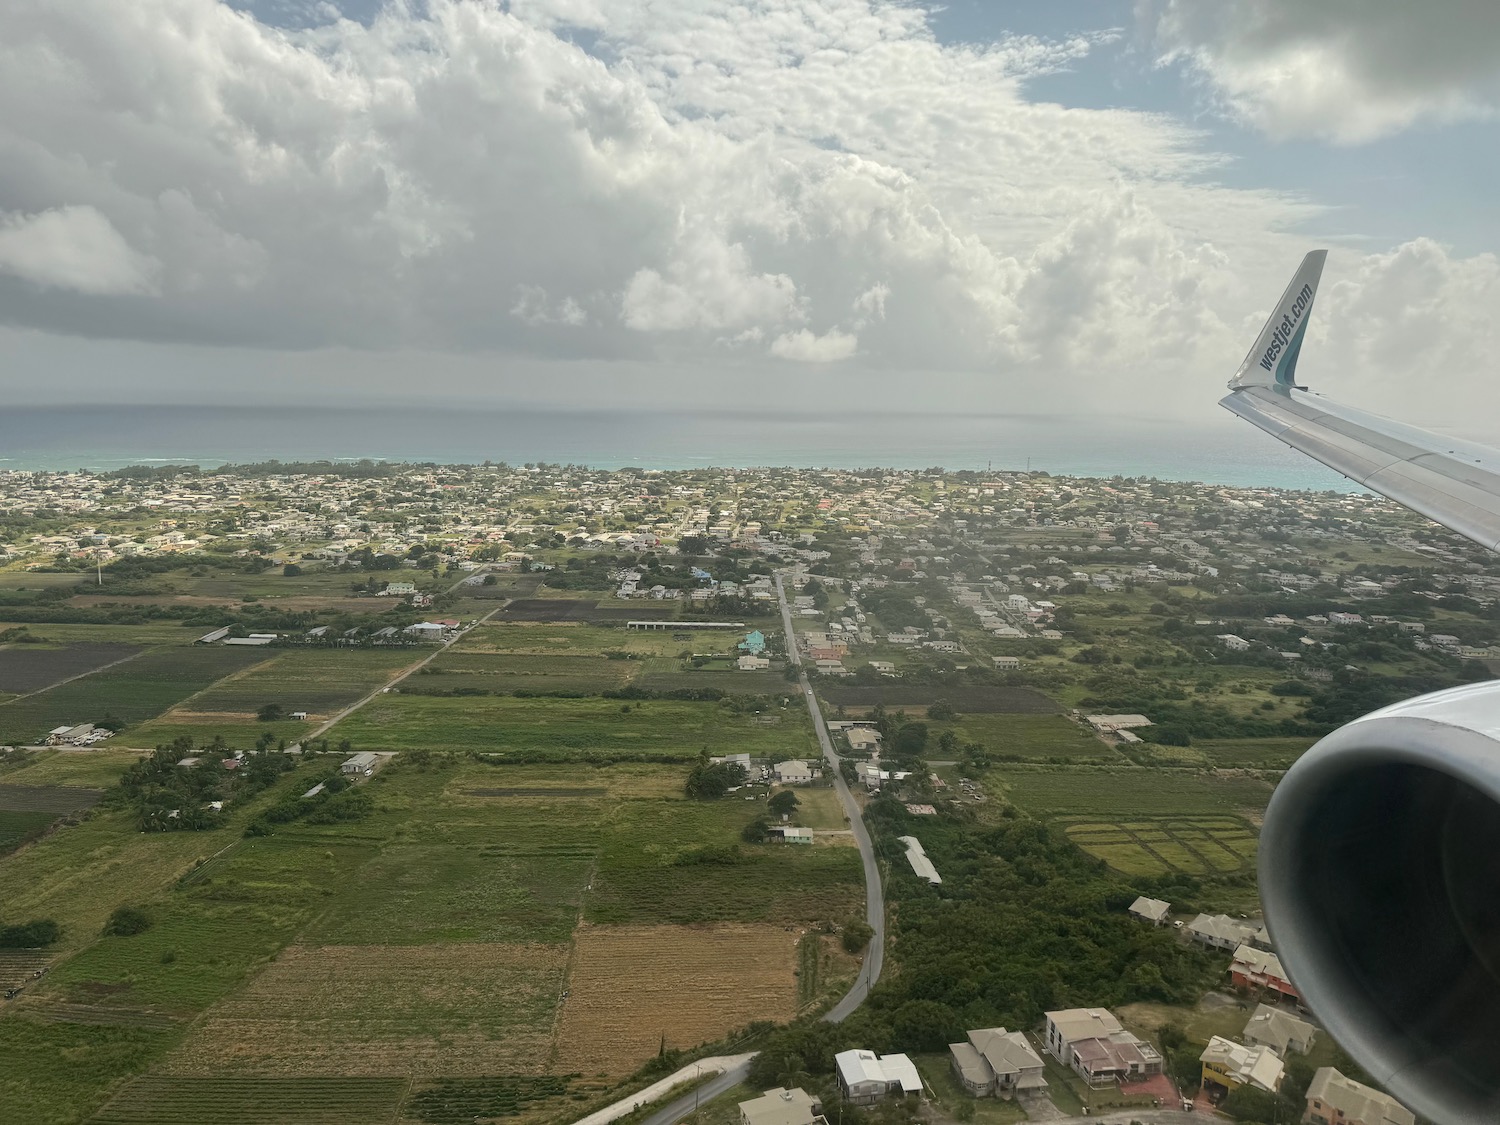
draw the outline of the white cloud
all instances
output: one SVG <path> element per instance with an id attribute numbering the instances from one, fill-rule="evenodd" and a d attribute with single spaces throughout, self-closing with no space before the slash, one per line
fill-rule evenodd
<path id="1" fill-rule="evenodd" d="M 1247 311 L 1270 301 L 1299 257 L 1320 209 L 1285 194 L 1225 187 L 1199 133 L 1160 114 L 1067 108 L 1028 99 L 1026 79 L 1084 61 L 1096 41 L 1012 38 L 984 47 L 939 44 L 917 5 L 872 0 L 442 0 L 389 6 L 368 27 L 342 20 L 301 32 L 270 29 L 214 0 L 10 0 L 0 50 L 0 201 L 28 224 L 66 215 L 74 255 L 35 252 L 37 231 L 15 227 L 21 250 L 0 251 L 0 318 L 17 329 L 221 347 L 510 354 L 555 362 L 673 362 L 712 375 L 718 364 L 846 361 L 846 370 L 973 374 L 989 408 L 1133 403 L 1143 379 L 1203 402 L 1244 351 Z M 1453 368 L 1476 371 L 1487 342 L 1481 259 L 1458 260 L 1430 246 L 1432 268 L 1472 280 L 1446 283 Z M 1168 5 L 1158 12 L 1167 51 L 1219 43 Z M 1394 274 L 1353 262 L 1346 276 L 1354 291 L 1378 293 Z M 474 392 L 492 392 L 503 378 L 481 362 Z M 1351 361 L 1365 354 L 1353 340 L 1337 345 Z M 636 367 L 633 393 L 652 393 Z"/>
<path id="2" fill-rule="evenodd" d="M 154 289 L 153 277 L 160 263 L 135 252 L 105 216 L 91 206 L 64 206 L 32 214 L 0 215 L 0 271 L 40 286 L 68 290 L 87 295 L 121 295 L 149 293 Z"/>
<path id="3" fill-rule="evenodd" d="M 1184 63 L 1205 80 L 1232 115 L 1278 139 L 1309 137 L 1355 144 L 1396 132 L 1423 120 L 1446 121 L 1495 116 L 1500 110 L 1500 6 L 1488 0 L 1456 0 L 1435 6 L 1398 0 L 1217 0 L 1138 0 L 1138 15 L 1156 39 L 1163 61 Z"/>
<path id="4" fill-rule="evenodd" d="M 772 343 L 770 350 L 772 355 L 785 359 L 802 362 L 827 363 L 842 361 L 854 357 L 858 348 L 858 337 L 835 328 L 821 335 L 817 335 L 806 329 L 780 335 Z"/>

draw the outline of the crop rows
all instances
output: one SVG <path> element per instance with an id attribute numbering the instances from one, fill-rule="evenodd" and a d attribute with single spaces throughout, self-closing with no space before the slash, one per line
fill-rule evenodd
<path id="1" fill-rule="evenodd" d="M 54 648 L 35 645 L 21 645 L 0 649 L 0 692 L 24 694 L 42 690 L 64 679 L 86 673 L 110 663 L 127 658 L 141 651 L 140 646 L 112 643 L 76 643 Z"/>
<path id="2" fill-rule="evenodd" d="M 469 1125 L 478 1120 L 515 1116 L 532 1104 L 567 1095 L 572 1084 L 571 1077 L 543 1076 L 520 1076 L 468 1079 L 443 1079 L 413 1092 L 404 1106 L 404 1116 L 435 1125 Z"/>
<path id="3" fill-rule="evenodd" d="M 67 786 L 40 786 L 0 784 L 0 811 L 38 812 L 62 815 L 92 806 L 102 795 L 102 790 Z"/>
<path id="4" fill-rule="evenodd" d="M 199 1078 L 148 1076 L 133 1080 L 91 1120 L 94 1125 L 163 1125 L 180 1122 L 186 1125 L 364 1125 L 393 1120 L 408 1081 L 400 1078 Z"/>
<path id="5" fill-rule="evenodd" d="M 650 926 L 586 927 L 579 931 L 570 981 L 571 995 L 564 1006 L 558 1042 L 558 1068 L 589 1074 L 626 1074 L 656 1053 L 664 1038 L 668 1048 L 685 1048 L 720 1037 L 755 1020 L 784 1021 L 794 1016 L 799 998 L 795 976 L 797 934 L 778 926 L 727 925 L 706 927 Z"/>

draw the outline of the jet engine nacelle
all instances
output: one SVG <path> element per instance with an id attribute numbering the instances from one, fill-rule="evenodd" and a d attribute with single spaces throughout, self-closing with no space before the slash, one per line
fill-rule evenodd
<path id="1" fill-rule="evenodd" d="M 1259 882 L 1268 928 L 1284 967 L 1309 1007 L 1344 1048 L 1394 1096 L 1422 1116 L 1444 1125 L 1500 1121 L 1500 680 L 1428 694 L 1370 714 L 1323 738 L 1288 771 L 1268 807 L 1260 844 Z"/>

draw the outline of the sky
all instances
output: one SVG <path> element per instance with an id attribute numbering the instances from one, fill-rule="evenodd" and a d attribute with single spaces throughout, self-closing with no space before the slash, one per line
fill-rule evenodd
<path id="1" fill-rule="evenodd" d="M 1232 425 L 1216 401 L 1303 253 L 1332 249 L 1298 376 L 1317 390 L 1415 423 L 1500 442 L 1500 217 L 1500 6 L 1489 0 L 1079 0 L 894 3 L 880 0 L 265 0 L 7 0 L 0 12 L 0 394 L 11 403 L 419 404 L 435 407 L 1042 413 Z"/>

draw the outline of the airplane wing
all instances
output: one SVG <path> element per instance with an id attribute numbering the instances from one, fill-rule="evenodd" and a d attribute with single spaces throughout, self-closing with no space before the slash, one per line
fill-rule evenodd
<path id="1" fill-rule="evenodd" d="M 1352 480 L 1423 515 L 1493 551 L 1500 551 L 1500 451 L 1464 442 L 1341 405 L 1295 384 L 1296 365 L 1327 251 L 1319 250 L 1308 253 L 1220 402 L 1225 408 Z"/>

